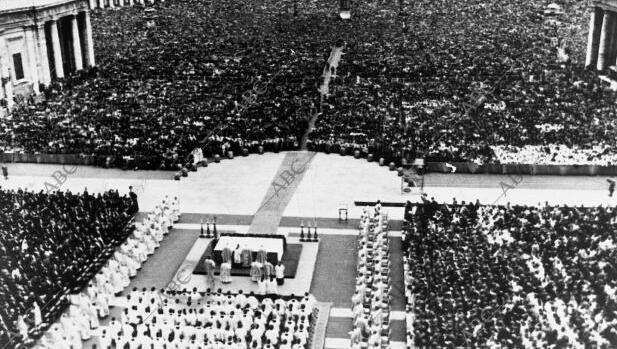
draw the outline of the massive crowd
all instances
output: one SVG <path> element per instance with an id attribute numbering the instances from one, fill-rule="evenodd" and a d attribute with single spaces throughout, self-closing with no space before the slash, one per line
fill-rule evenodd
<path id="1" fill-rule="evenodd" d="M 192 149 L 202 147 L 206 156 L 227 151 L 293 149 L 301 143 L 311 116 L 317 115 L 315 127 L 308 139 L 312 149 L 336 151 L 355 148 L 394 160 L 418 157 L 443 161 L 568 164 L 572 163 L 613 164 L 615 160 L 614 93 L 602 88 L 594 73 L 582 69 L 588 19 L 587 2 L 578 0 L 561 4 L 566 14 L 550 22 L 543 17 L 544 3 L 518 0 L 504 4 L 486 1 L 424 1 L 354 4 L 352 21 L 344 22 L 336 17 L 337 4 L 323 1 L 294 2 L 290 0 L 239 2 L 232 0 L 213 1 L 177 0 L 157 4 L 152 27 L 142 7 L 92 12 L 98 67 L 87 73 L 55 82 L 47 92 L 44 104 L 20 108 L 0 127 L 0 150 L 95 155 L 98 165 L 174 169 L 187 163 Z M 330 47 L 343 42 L 345 52 L 322 105 L 318 90 Z M 566 47 L 570 58 L 559 62 L 555 42 Z"/>
<path id="2" fill-rule="evenodd" d="M 38 193 L 20 190 L 4 190 L 0 191 L 0 304 L 4 305 L 0 309 L 0 344 L 5 345 L 11 340 L 13 344 L 28 340 L 28 329 L 34 329 L 34 334 L 44 328 L 34 328 L 44 323 L 52 323 L 66 307 L 66 293 L 81 289 L 114 252 L 114 248 L 122 243 L 129 233 L 130 224 L 136 211 L 136 203 L 127 196 L 120 196 L 116 190 L 95 195 L 87 193 L 75 194 L 68 192 Z"/>
<path id="3" fill-rule="evenodd" d="M 83 289 L 69 296 L 70 306 L 36 343 L 35 349 L 79 348 L 88 347 L 108 349 L 115 348 L 180 348 L 265 348 L 298 349 L 310 347 L 316 302 L 315 298 L 307 292 L 303 297 L 247 294 L 240 291 L 237 295 L 208 289 L 204 292 L 182 288 L 186 281 L 187 274 L 192 272 L 191 268 L 181 267 L 168 287 L 160 290 L 155 288 L 127 291 L 123 296 L 117 297 L 130 283 L 130 278 L 135 276 L 143 264 L 153 253 L 169 230 L 179 218 L 179 205 L 176 197 L 172 200 L 167 197 L 142 222 L 137 224 L 134 231 Z M 119 317 L 109 310 L 112 304 L 122 308 Z M 105 325 L 100 322 L 101 318 L 109 318 Z"/>
<path id="4" fill-rule="evenodd" d="M 583 69 L 580 57 L 585 48 L 587 11 L 584 3 L 578 0 L 562 5 L 568 14 L 558 26 L 548 25 L 541 13 L 546 3 L 517 0 L 506 4 L 482 1 L 415 1 L 406 10 L 409 16 L 400 16 L 395 4 L 364 8 L 372 15 L 354 17 L 352 24 L 355 29 L 347 39 L 346 53 L 338 70 L 339 78 L 332 83 L 332 96 L 327 100 L 330 105 L 318 120 L 312 139 L 317 149 L 362 148 L 371 153 L 381 153 L 386 159 L 417 156 L 436 161 L 457 161 L 566 164 L 576 163 L 615 164 L 614 138 L 615 130 L 613 125 L 615 94 L 601 88 L 593 73 Z M 558 63 L 557 50 L 550 42 L 556 40 L 574 49 L 570 62 Z"/>
<path id="5" fill-rule="evenodd" d="M 46 103 L 16 110 L 11 120 L 2 120 L 3 127 L 0 133 L 0 148 L 13 151 L 95 155 L 98 165 L 105 165 L 110 155 L 110 166 L 173 169 L 188 162 L 188 155 L 196 147 L 202 147 L 206 156 L 232 149 L 237 155 L 244 148 L 255 152 L 260 145 L 266 150 L 289 149 L 296 147 L 305 130 L 310 109 L 321 62 L 307 55 L 326 50 L 320 42 L 309 40 L 314 31 L 283 33 L 275 28 L 293 20 L 288 17 L 277 21 L 267 9 L 259 9 L 259 4 L 233 2 L 177 1 L 160 4 L 155 27 L 149 27 L 142 7 L 128 7 L 118 11 L 95 11 L 92 16 L 97 56 L 99 66 L 91 71 L 56 82 L 46 92 Z"/>
<path id="6" fill-rule="evenodd" d="M 456 346 L 497 348 L 502 347 L 546 348 L 555 347 L 586 348 L 611 348 L 617 346 L 617 282 L 615 265 L 617 233 L 617 211 L 614 207 L 522 206 L 483 206 L 476 203 L 464 203 L 440 204 L 427 200 L 422 204 L 407 204 L 405 216 L 407 220 L 403 241 L 407 251 L 406 257 L 408 265 L 406 279 L 412 324 L 409 335 L 414 345 L 422 347 L 451 347 Z"/>

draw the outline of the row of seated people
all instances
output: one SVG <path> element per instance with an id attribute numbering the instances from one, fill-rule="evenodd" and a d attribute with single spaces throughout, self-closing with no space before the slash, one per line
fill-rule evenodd
<path id="1" fill-rule="evenodd" d="M 360 221 L 359 244 L 355 292 L 352 298 L 352 307 L 354 327 L 350 334 L 352 348 L 360 348 L 368 346 L 370 348 L 389 348 L 390 330 L 389 326 L 390 310 L 390 262 L 389 258 L 390 244 L 388 237 L 388 222 L 387 213 L 383 212 L 379 201 L 374 209 L 364 208 Z"/>
<path id="2" fill-rule="evenodd" d="M 404 243 L 408 265 L 405 279 L 411 301 L 409 311 L 413 312 L 412 345 L 424 347 L 450 347 L 455 346 L 496 348 L 505 347 L 544 348 L 611 348 L 617 346 L 617 272 L 613 262 L 617 254 L 617 211 L 616 207 L 524 206 L 484 206 L 477 203 L 462 203 L 442 204 L 426 198 L 424 203 L 407 205 L 405 214 L 407 222 L 404 232 Z"/>
<path id="3" fill-rule="evenodd" d="M 364 149 L 387 159 L 425 157 L 433 160 L 520 163 L 615 163 L 614 93 L 601 88 L 595 74 L 582 68 L 585 35 L 567 32 L 568 28 L 586 28 L 586 8 L 576 5 L 569 6 L 560 26 L 548 28 L 540 15 L 544 3 L 516 0 L 504 5 L 489 1 L 414 1 L 412 5 L 370 2 L 355 4 L 353 20 L 344 22 L 323 12 L 335 13 L 337 5 L 321 0 L 297 3 L 289 0 L 240 2 L 234 0 L 210 1 L 167 1 L 157 6 L 157 18 L 150 28 L 141 8 L 94 12 L 92 17 L 99 67 L 86 74 L 59 81 L 46 91 L 46 103 L 19 109 L 0 124 L 0 149 L 7 151 L 95 154 L 99 165 L 176 169 L 188 162 L 190 152 L 200 146 L 206 155 L 217 153 L 227 144 L 230 150 L 266 146 L 276 149 L 299 144 L 310 119 L 318 109 L 320 76 L 330 48 L 323 45 L 345 40 L 345 52 L 331 85 L 331 95 L 323 106 L 309 140 L 316 150 L 331 146 Z M 549 41 L 559 36 L 571 37 L 572 63 L 555 64 L 557 53 Z M 188 26 L 177 21 L 179 15 L 185 16 Z M 227 13 L 234 13 L 234 21 L 229 21 Z"/>
<path id="4" fill-rule="evenodd" d="M 98 343 L 97 348 L 164 348 L 185 348 L 189 349 L 206 348 L 266 348 L 299 349 L 308 347 L 313 321 L 313 313 L 316 301 L 312 295 L 306 294 L 300 298 L 294 297 L 262 296 L 251 293 L 245 295 L 241 290 L 236 294 L 224 293 L 219 290 L 212 293 L 210 289 L 199 293 L 195 287 L 191 292 L 185 289 L 178 291 L 152 288 L 151 290 L 133 291 L 119 302 L 126 307 L 119 319 L 112 318 L 109 324 L 99 329 L 97 339 Z"/>
<path id="5" fill-rule="evenodd" d="M 45 348 L 54 349 L 58 348 L 77 349 L 84 347 L 84 341 L 91 340 L 96 330 L 100 325 L 99 320 L 110 315 L 110 308 L 114 303 L 114 297 L 125 289 L 130 283 L 130 278 L 134 277 L 142 266 L 153 253 L 173 225 L 180 217 L 178 198 L 171 199 L 167 196 L 141 223 L 137 223 L 133 233 L 117 248 L 107 262 L 89 282 L 85 288 L 67 296 L 70 305 L 68 311 L 64 312 L 58 321 L 52 324 L 49 328 L 37 342 L 35 348 Z"/>
<path id="6" fill-rule="evenodd" d="M 62 192 L 58 191 L 49 193 L 2 189 L 0 193 L 0 305 L 0 316 L 3 324 L 0 328 L 0 344 L 14 346 L 32 341 L 30 337 L 37 337 L 48 325 L 54 321 L 67 306 L 64 295 L 82 288 L 129 234 L 137 206 L 132 197 L 120 195 L 117 190 L 97 194 Z"/>

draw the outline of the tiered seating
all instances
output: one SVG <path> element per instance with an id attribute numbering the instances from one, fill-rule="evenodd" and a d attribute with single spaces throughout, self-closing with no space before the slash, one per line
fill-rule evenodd
<path id="1" fill-rule="evenodd" d="M 241 293 L 235 294 L 207 291 L 203 293 L 192 291 L 159 291 L 154 290 L 134 291 L 123 299 L 127 306 L 120 319 L 112 319 L 108 326 L 102 328 L 98 339 L 100 348 L 122 347 L 128 343 L 132 348 L 138 346 L 160 348 L 166 347 L 196 348 L 266 348 L 293 349 L 306 348 L 313 322 L 313 311 L 315 307 L 315 299 L 307 293 L 303 298 L 289 297 L 277 297 L 273 298 Z"/>
<path id="2" fill-rule="evenodd" d="M 350 334 L 351 338 L 352 348 L 359 348 L 368 346 L 370 348 L 389 348 L 390 329 L 389 325 L 390 313 L 390 266 L 389 255 L 390 243 L 388 237 L 388 221 L 387 214 L 381 211 L 381 204 L 378 203 L 374 211 L 365 207 L 361 218 L 359 240 L 358 265 L 358 272 L 356 278 L 356 289 L 352 299 L 354 327 Z"/>
<path id="3" fill-rule="evenodd" d="M 462 346 L 495 348 L 500 347 L 548 348 L 553 347 L 592 348 L 609 348 L 617 346 L 617 274 L 613 262 L 617 256 L 617 209 L 613 207 L 574 207 L 482 206 L 478 204 L 455 203 L 450 205 L 431 202 L 407 206 L 409 222 L 405 229 L 404 242 L 407 247 L 407 272 L 410 317 L 413 321 L 413 328 L 408 329 L 415 346 L 442 347 Z"/>
<path id="4" fill-rule="evenodd" d="M 31 340 L 58 318 L 67 305 L 64 296 L 68 293 L 80 290 L 111 256 L 114 250 L 129 234 L 134 214 L 134 204 L 128 196 L 120 196 L 116 190 L 93 196 L 86 191 L 82 194 L 73 194 L 69 192 L 37 193 L 20 190 L 1 190 L 0 195 L 0 305 L 0 316 L 12 334 L 2 333 L 3 345 L 14 347 Z"/>
<path id="5" fill-rule="evenodd" d="M 114 251 L 112 256 L 81 292 L 71 294 L 68 298 L 70 302 L 69 309 L 61 316 L 59 321 L 51 325 L 49 329 L 37 343 L 35 348 L 40 349 L 47 348 L 51 349 L 60 348 L 81 348 L 82 341 L 90 339 L 94 332 L 99 326 L 99 318 L 107 317 L 110 313 L 109 308 L 115 295 L 123 291 L 130 283 L 130 278 L 135 276 L 137 272 L 146 261 L 149 255 L 152 255 L 175 221 L 179 219 L 179 207 L 177 197 L 172 200 L 166 197 L 143 222 L 139 224 L 125 242 Z"/>

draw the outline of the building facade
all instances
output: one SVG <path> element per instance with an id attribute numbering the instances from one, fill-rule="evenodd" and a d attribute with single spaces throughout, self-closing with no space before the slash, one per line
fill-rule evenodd
<path id="1" fill-rule="evenodd" d="M 585 66 L 600 71 L 605 71 L 611 66 L 615 66 L 617 58 L 617 0 L 593 0 L 592 5 L 590 19 Z"/>
<path id="2" fill-rule="evenodd" d="M 0 8 L 0 104 L 9 109 L 17 102 L 32 95 L 39 95 L 41 86 L 47 86 L 52 80 L 95 65 L 95 61 L 89 7 L 89 0 L 1 0 Z"/>

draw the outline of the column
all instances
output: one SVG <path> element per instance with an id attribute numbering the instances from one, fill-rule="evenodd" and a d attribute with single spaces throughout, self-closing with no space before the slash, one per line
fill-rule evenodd
<path id="1" fill-rule="evenodd" d="M 593 11 L 591 12 L 588 37 L 587 50 L 586 60 L 585 67 L 594 67 L 597 65 L 598 53 L 600 38 L 601 30 L 603 22 L 603 11 L 600 7 L 595 7 Z"/>
<path id="2" fill-rule="evenodd" d="M 8 57 L 4 56 L 0 56 L 0 88 L 4 88 L 4 93 L 7 103 L 7 107 L 10 111 L 14 104 L 13 97 L 13 82 L 11 78 L 11 74 L 10 72 L 11 68 L 9 65 L 9 61 Z M 8 55 L 8 48 L 6 51 Z"/>
<path id="3" fill-rule="evenodd" d="M 613 30 L 613 26 L 615 18 L 613 13 L 609 11 L 604 11 L 604 15 L 603 20 L 600 38 L 598 53 L 597 70 L 602 71 L 606 70 L 609 63 L 608 58 L 610 55 L 611 38 L 611 34 Z"/>
<path id="4" fill-rule="evenodd" d="M 114 0 L 108 0 L 109 2 L 109 8 L 115 8 Z"/>
<path id="5" fill-rule="evenodd" d="M 89 8 L 92 9 L 96 8 L 97 6 L 97 0 L 89 0 Z"/>
<path id="6" fill-rule="evenodd" d="M 29 66 L 29 77 L 33 85 L 33 90 L 36 95 L 39 95 L 40 91 L 39 92 L 40 75 L 39 77 L 38 59 L 36 39 L 36 27 L 26 28 L 26 42 Z"/>
<path id="7" fill-rule="evenodd" d="M 87 67 L 91 67 L 95 66 L 94 45 L 92 35 L 92 30 L 90 16 L 90 11 L 84 11 L 84 32 L 82 36 L 84 41 L 84 45 L 86 52 L 85 59 L 86 57 L 86 63 L 85 61 Z"/>
<path id="8" fill-rule="evenodd" d="M 72 15 L 70 18 L 71 26 L 73 53 L 74 53 L 75 69 L 76 71 L 83 70 L 83 64 L 81 46 L 78 26 L 77 19 L 77 15 Z"/>
<path id="9" fill-rule="evenodd" d="M 13 108 L 15 101 L 14 103 L 13 87 L 13 83 L 11 79 L 9 79 L 4 86 L 5 90 L 6 99 L 7 103 L 7 107 L 9 110 Z"/>
<path id="10" fill-rule="evenodd" d="M 51 81 L 51 74 L 49 65 L 49 61 L 47 48 L 47 44 L 45 32 L 45 28 L 44 23 L 36 27 L 37 46 L 38 60 L 39 78 L 42 84 L 47 86 Z"/>
<path id="11" fill-rule="evenodd" d="M 56 78 L 63 78 L 64 76 L 63 64 L 61 51 L 60 44 L 59 33 L 58 31 L 57 20 L 52 20 L 50 28 L 54 58 L 54 62 L 56 74 Z"/>

